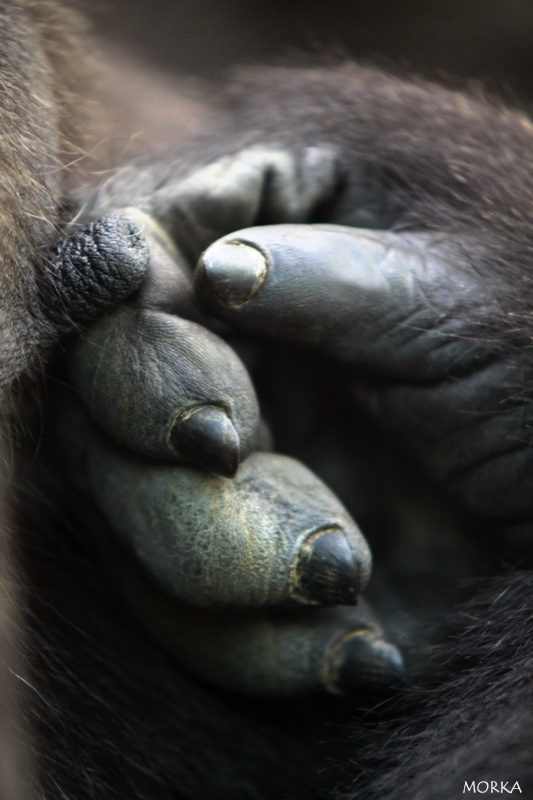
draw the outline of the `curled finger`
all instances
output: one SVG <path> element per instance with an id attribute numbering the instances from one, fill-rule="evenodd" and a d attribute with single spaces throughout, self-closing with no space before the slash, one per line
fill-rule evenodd
<path id="1" fill-rule="evenodd" d="M 369 578 L 371 561 L 368 547 L 360 531 L 339 501 L 315 475 L 293 459 L 268 453 L 254 453 L 241 464 L 233 480 L 187 466 L 149 462 L 115 446 L 87 425 L 80 411 L 72 407 L 61 416 L 57 437 L 68 445 L 63 454 L 80 488 L 93 498 L 114 531 L 137 557 L 162 588 L 183 602 L 203 607 L 265 607 L 285 603 L 312 605 L 354 604 Z"/>

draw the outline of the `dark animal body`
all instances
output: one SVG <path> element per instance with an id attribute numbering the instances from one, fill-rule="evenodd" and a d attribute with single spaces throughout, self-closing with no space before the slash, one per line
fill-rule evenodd
<path id="1" fill-rule="evenodd" d="M 421 678 L 363 719 L 349 700 L 249 700 L 212 688 L 178 668 L 132 616 L 99 554 L 78 531 L 78 500 L 36 456 L 35 407 L 26 401 L 29 382 L 61 336 L 138 287 L 146 260 L 138 229 L 111 216 L 62 240 L 75 197 L 83 196 L 85 216 L 109 214 L 133 204 L 161 222 L 194 264 L 204 248 L 236 228 L 283 223 L 323 223 L 390 232 L 409 244 L 420 234 L 438 243 L 460 282 L 473 279 L 475 302 L 446 306 L 445 339 L 469 343 L 448 365 L 442 394 L 438 359 L 420 372 L 421 352 L 402 341 L 390 363 L 363 352 L 356 367 L 375 381 L 409 382 L 422 388 L 402 412 L 404 400 L 391 392 L 365 404 L 409 458 L 422 463 L 445 496 L 468 508 L 468 527 L 491 528 L 491 549 L 509 561 L 519 548 L 523 566 L 530 536 L 532 467 L 528 437 L 531 396 L 530 314 L 533 213 L 532 122 L 521 114 L 423 82 L 403 80 L 353 64 L 322 68 L 257 70 L 235 81 L 209 131 L 161 156 L 122 166 L 114 178 L 88 191 L 69 165 L 84 141 L 71 125 L 78 116 L 82 67 L 79 22 L 53 3 L 14 4 L 2 3 L 1 116 L 5 141 L 1 202 L 2 306 L 0 357 L 6 485 L 2 525 L 3 645 L 0 785 L 3 798 L 250 798 L 417 798 L 450 800 L 462 792 L 465 781 L 518 781 L 524 797 L 533 789 L 531 644 L 533 581 L 529 569 L 497 576 L 469 590 L 470 599 L 450 616 L 432 659 L 417 659 Z M 289 213 L 272 187 L 280 179 L 276 164 L 269 169 L 255 209 L 228 202 L 219 219 L 199 203 L 184 229 L 173 205 L 175 187 L 197 169 L 250 148 L 288 152 L 328 148 L 334 155 L 326 189 L 312 202 Z M 464 429 L 460 410 L 477 418 L 480 428 L 443 453 L 443 440 Z M 300 195 L 307 194 L 305 158 L 293 180 Z M 427 407 L 445 426 L 436 430 L 419 410 Z M 312 331 L 323 351 L 339 354 L 339 342 L 324 342 Z M 274 420 L 284 399 L 271 398 Z M 464 376 L 475 376 L 470 388 L 462 394 Z M 101 525 L 96 512 L 88 527 Z"/>

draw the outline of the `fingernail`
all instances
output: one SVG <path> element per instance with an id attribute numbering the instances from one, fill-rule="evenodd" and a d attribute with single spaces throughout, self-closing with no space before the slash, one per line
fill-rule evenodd
<path id="1" fill-rule="evenodd" d="M 202 256 L 200 263 L 203 268 L 205 276 L 210 287 L 217 297 L 230 307 L 237 308 L 249 302 L 255 295 L 262 285 L 267 275 L 267 263 L 265 257 L 258 249 L 238 241 L 219 241 L 209 247 Z"/>
<path id="2" fill-rule="evenodd" d="M 293 597 L 308 603 L 327 605 L 335 605 L 339 604 L 352 605 L 356 603 L 358 594 L 362 587 L 363 575 L 366 571 L 356 558 L 345 533 L 339 528 L 333 527 L 314 532 L 304 541 L 299 553 L 295 567 L 293 581 Z"/>
<path id="3" fill-rule="evenodd" d="M 326 669 L 326 687 L 331 693 L 350 694 L 362 689 L 369 690 L 384 691 L 397 685 L 402 681 L 404 673 L 403 658 L 398 648 L 388 642 L 379 634 L 369 628 L 363 628 L 346 635 L 334 645 L 330 652 Z"/>
<path id="4" fill-rule="evenodd" d="M 228 477 L 234 477 L 239 464 L 240 447 L 239 436 L 227 414 L 222 408 L 212 405 L 206 405 L 189 409 L 181 415 L 174 424 L 170 433 L 170 440 L 178 455 L 186 461 L 204 469 Z"/>

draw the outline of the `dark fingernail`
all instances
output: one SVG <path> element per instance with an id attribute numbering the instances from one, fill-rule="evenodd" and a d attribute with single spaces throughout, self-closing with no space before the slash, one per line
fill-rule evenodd
<path id="1" fill-rule="evenodd" d="M 339 604 L 354 605 L 362 586 L 366 571 L 356 558 L 345 533 L 339 528 L 332 527 L 312 533 L 304 542 L 299 553 L 294 573 L 293 596 L 302 601 L 324 605 L 335 605 Z"/>
<path id="2" fill-rule="evenodd" d="M 219 299 L 229 306 L 236 308 L 245 304 L 253 298 L 262 285 L 267 275 L 267 263 L 265 257 L 258 249 L 238 241 L 220 241 L 210 246 L 203 255 L 200 262 L 209 286 Z"/>
<path id="3" fill-rule="evenodd" d="M 326 684 L 329 691 L 334 693 L 349 694 L 362 690 L 382 691 L 387 690 L 401 683 L 404 673 L 403 657 L 397 648 L 383 639 L 381 635 L 370 629 L 364 628 L 348 634 L 335 644 L 330 653 L 326 673 Z"/>
<path id="4" fill-rule="evenodd" d="M 240 447 L 239 436 L 227 414 L 222 408 L 213 405 L 197 406 L 188 410 L 178 417 L 171 430 L 170 437 L 173 447 L 182 459 L 206 470 L 228 477 L 234 477 L 239 464 Z"/>

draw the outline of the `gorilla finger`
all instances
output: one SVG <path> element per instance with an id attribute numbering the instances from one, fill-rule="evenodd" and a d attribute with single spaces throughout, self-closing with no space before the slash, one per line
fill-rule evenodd
<path id="1" fill-rule="evenodd" d="M 331 354 L 385 375 L 423 381 L 435 380 L 450 370 L 464 370 L 470 363 L 479 366 L 479 349 L 475 347 L 474 334 L 479 332 L 477 310 L 485 320 L 492 301 L 467 263 L 466 247 L 428 234 L 403 234 L 324 225 L 280 225 L 253 228 L 232 234 L 211 245 L 202 256 L 196 273 L 196 289 L 212 310 L 245 329 L 281 337 L 295 342 L 314 345 Z"/>
<path id="2" fill-rule="evenodd" d="M 139 228 L 130 220 L 122 216 L 106 216 L 85 226 L 53 247 L 50 252 L 47 264 L 47 270 L 43 273 L 40 291 L 47 318 L 53 323 L 59 333 L 67 332 L 77 325 L 88 322 L 109 306 L 120 302 L 139 287 L 145 276 L 149 259 L 148 246 Z"/>
<path id="3" fill-rule="evenodd" d="M 239 463 L 257 444 L 259 414 L 255 394 L 246 370 L 234 351 L 219 338 L 196 323 L 147 308 L 123 307 L 107 314 L 76 345 L 70 360 L 70 377 L 92 417 L 117 441 L 146 456 L 190 463 L 226 476 L 234 475 Z"/>
<path id="4" fill-rule="evenodd" d="M 445 487 L 473 511 L 513 525 L 533 514 L 530 404 L 526 388 L 532 383 L 529 346 L 503 338 L 509 321 L 505 306 L 509 294 L 495 282 L 487 289 L 474 257 L 484 263 L 480 245 L 475 250 L 470 242 L 419 234 L 364 231 L 333 226 L 277 226 L 243 230 L 212 245 L 205 253 L 199 266 L 197 285 L 204 298 L 225 317 L 247 329 L 276 334 L 300 343 L 309 343 L 366 369 L 367 375 L 356 374 L 350 392 L 423 467 L 428 478 Z"/>
<path id="5" fill-rule="evenodd" d="M 357 608 L 338 607 L 325 609 L 312 608 L 261 612 L 248 612 L 236 610 L 203 610 L 179 603 L 167 593 L 161 591 L 146 575 L 138 563 L 112 544 L 106 556 L 112 560 L 114 581 L 118 581 L 142 624 L 181 665 L 200 678 L 230 691 L 261 696 L 288 696 L 320 691 L 336 694 L 350 694 L 364 691 L 383 692 L 398 684 L 403 674 L 403 659 L 397 648 L 387 640 L 379 623 L 365 602 L 361 600 Z"/>
<path id="6" fill-rule="evenodd" d="M 187 608 L 176 610 L 169 606 L 166 615 L 159 605 L 151 621 L 145 619 L 162 645 L 173 654 L 180 663 L 196 675 L 225 689 L 255 695 L 285 696 L 320 691 L 336 694 L 350 694 L 364 691 L 384 691 L 397 684 L 402 676 L 403 661 L 399 650 L 386 639 L 381 628 L 365 619 L 364 610 L 338 607 L 266 616 L 240 618 L 238 614 L 216 614 L 212 617 Z"/>
<path id="7" fill-rule="evenodd" d="M 333 494 L 307 468 L 290 458 L 257 452 L 242 463 L 233 481 L 184 466 L 147 463 L 113 447 L 85 424 L 81 410 L 71 409 L 60 419 L 59 442 L 70 443 L 66 456 L 69 469 L 85 492 L 90 493 L 113 529 L 142 562 L 160 586 L 182 601 L 199 606 L 223 606 L 260 607 L 290 601 L 296 604 L 353 604 L 368 579 L 371 567 L 368 547 L 358 528 Z"/>

